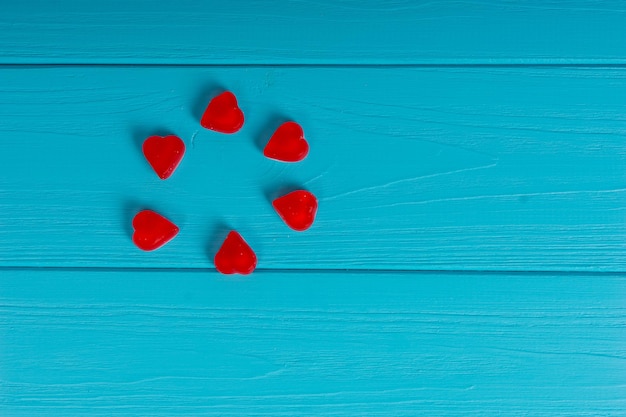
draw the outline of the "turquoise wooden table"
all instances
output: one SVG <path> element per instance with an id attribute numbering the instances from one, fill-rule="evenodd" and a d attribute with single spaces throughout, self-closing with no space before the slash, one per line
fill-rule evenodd
<path id="1" fill-rule="evenodd" d="M 330 1 L 106 1 L 27 1 L 3 3 L 0 26 L 0 413 L 3 417 L 146 416 L 624 416 L 626 407 L 626 5 L 620 1 Z M 287 228 L 269 204 L 277 190 L 298 186 L 319 196 L 319 216 L 311 229 L 300 234 Z M 312 151 L 301 164 L 282 164 L 263 157 L 262 148 L 273 130 L 284 120 L 296 120 L 303 126 Z M 180 235 L 156 252 L 140 252 L 131 241 L 133 215 L 144 207 L 159 211 L 180 226 Z M 198 120 L 211 96 L 224 88 L 235 92 L 247 119 L 241 132 L 228 136 L 201 128 Z M 212 259 L 227 230 L 241 231 L 258 255 L 258 268 L 250 277 L 220 275 Z M 152 135 L 178 134 L 188 150 L 173 178 L 161 182 L 140 153 L 143 139 Z"/>

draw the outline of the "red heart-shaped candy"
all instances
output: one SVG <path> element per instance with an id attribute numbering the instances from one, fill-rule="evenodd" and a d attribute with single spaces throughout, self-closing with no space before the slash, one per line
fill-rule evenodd
<path id="1" fill-rule="evenodd" d="M 271 203 L 278 214 L 289 227 L 297 231 L 304 231 L 311 227 L 315 219 L 318 206 L 317 198 L 311 192 L 303 190 L 297 190 L 276 199 Z"/>
<path id="2" fill-rule="evenodd" d="M 249 274 L 253 272 L 257 264 L 257 258 L 255 253 L 238 232 L 234 231 L 230 231 L 222 245 L 215 256 L 214 261 L 217 270 L 223 274 Z"/>
<path id="3" fill-rule="evenodd" d="M 264 155 L 269 158 L 285 162 L 297 162 L 303 160 L 307 155 L 309 151 L 309 146 L 304 137 L 303 130 L 299 124 L 293 121 L 289 121 L 281 125 L 273 134 L 264 149 Z"/>
<path id="4" fill-rule="evenodd" d="M 242 111 L 239 107 L 235 96 L 232 92 L 226 91 L 213 98 L 208 105 L 201 119 L 201 125 L 206 128 L 212 130 L 222 133 L 231 134 L 240 130 L 244 123 L 244 115 Z"/>
<path id="5" fill-rule="evenodd" d="M 160 136 L 151 136 L 144 141 L 142 149 L 145 157 L 156 173 L 162 179 L 166 179 L 170 177 L 181 161 L 185 152 L 185 146 L 183 141 L 179 137 L 172 135 L 162 137 Z"/>
<path id="6" fill-rule="evenodd" d="M 173 223 L 156 212 L 149 210 L 143 210 L 135 215 L 132 222 L 134 233 L 132 239 L 137 247 L 145 251 L 151 251 L 159 248 L 174 238 L 179 233 L 179 228 Z"/>

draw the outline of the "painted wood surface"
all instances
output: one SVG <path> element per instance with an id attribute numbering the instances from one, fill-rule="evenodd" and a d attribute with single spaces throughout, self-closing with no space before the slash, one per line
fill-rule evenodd
<path id="1" fill-rule="evenodd" d="M 297 272 L 259 273 L 247 279 L 225 279 L 214 273 L 197 272 L 43 271 L 12 271 L 0 277 L 0 335 L 2 342 L 0 376 L 0 414 L 7 417 L 140 416 L 382 416 L 445 416 L 524 415 L 621 416 L 626 405 L 626 345 L 625 320 L 626 277 L 621 275 L 427 274 Z"/>
<path id="2" fill-rule="evenodd" d="M 75 0 L 49 1 L 24 0 L 3 2 L 0 20 L 0 63 L 44 63 L 259 64 L 495 64 L 626 64 L 626 4 L 619 0 L 598 1 L 594 0 L 501 0 L 435 1 L 413 0 L 372 1 L 354 0 L 299 0 L 295 1 L 257 0 L 201 1 L 193 0 L 110 0 L 98 2 Z"/>
<path id="3" fill-rule="evenodd" d="M 0 79 L 0 198 L 0 266 L 182 267 L 211 269 L 213 253 L 229 227 L 239 230 L 257 250 L 261 269 L 549 270 L 625 271 L 626 264 L 626 71 L 621 69 L 489 68 L 149 68 L 2 68 Z M 305 233 L 291 232 L 274 213 L 269 200 L 284 188 L 305 186 L 320 198 L 318 221 Z M 182 229 L 179 237 L 159 251 L 145 254 L 131 244 L 131 217 L 141 208 L 153 208 L 175 221 Z M 240 133 L 229 137 L 202 129 L 197 121 L 210 97 L 222 87 L 236 91 L 248 121 Z M 311 155 L 301 164 L 282 164 L 264 158 L 260 149 L 280 122 L 289 119 L 300 121 L 311 144 Z M 159 180 L 140 154 L 141 141 L 150 134 L 179 134 L 189 149 L 178 171 L 168 181 Z"/>
<path id="4" fill-rule="evenodd" d="M 0 417 L 163 416 L 622 416 L 626 405 L 626 80 L 626 3 L 619 1 L 368 1 L 344 0 L 278 1 L 112 0 L 104 2 L 23 0 L 3 3 L 0 19 Z M 320 196 L 319 221 L 306 233 L 289 232 L 268 203 L 281 190 L 303 185 Z M 259 270 L 248 278 L 227 278 L 214 273 L 211 258 L 229 227 L 240 230 L 259 254 Z M 182 226 L 179 237 L 152 255 L 140 252 L 130 242 L 130 219 L 141 208 L 155 208 Z M 291 118 L 303 124 L 313 152 L 302 164 L 284 165 L 264 159 L 260 150 L 274 127 Z M 227 87 L 239 96 L 247 121 L 241 133 L 230 138 L 201 129 L 197 121 L 210 96 Z M 189 150 L 180 168 L 169 181 L 159 181 L 139 153 L 142 140 L 150 134 L 180 134 Z"/>

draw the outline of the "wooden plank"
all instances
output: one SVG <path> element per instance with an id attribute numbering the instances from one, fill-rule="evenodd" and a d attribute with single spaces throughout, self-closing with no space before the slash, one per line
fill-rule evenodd
<path id="1" fill-rule="evenodd" d="M 0 414 L 7 417 L 138 416 L 184 415 L 203 416 L 319 415 L 326 416 L 445 416 L 524 415 L 621 416 L 626 407 L 624 377 L 626 370 L 626 276 L 433 274 L 262 273 L 247 279 L 224 279 L 212 272 L 8 271 L 0 274 Z"/>
<path id="2" fill-rule="evenodd" d="M 0 76 L 0 266 L 86 266 L 211 268 L 213 254 L 228 228 L 238 229 L 258 252 L 260 268 L 334 269 L 559 270 L 622 271 L 626 270 L 626 144 L 626 69 L 458 69 L 224 68 L 4 68 Z M 306 233 L 291 232 L 274 213 L 268 198 L 287 186 L 304 186 L 319 196 L 320 208 L 317 223 Z M 224 86 L 236 91 L 248 119 L 239 134 L 229 137 L 201 129 L 198 118 L 211 93 Z M 144 254 L 130 242 L 132 216 L 141 208 L 152 208 L 171 218 L 182 228 L 179 237 L 159 251 Z M 282 164 L 264 158 L 260 149 L 279 122 L 291 118 L 301 122 L 312 146 L 310 156 L 300 164 Z M 189 150 L 178 171 L 167 181 L 158 180 L 139 151 L 143 138 L 155 133 L 176 133 L 186 141 Z"/>
<path id="3" fill-rule="evenodd" d="M 0 63 L 84 63 L 217 64 L 390 64 L 519 64 L 626 63 L 626 4 L 618 0 L 546 0 L 470 0 L 462 2 L 451 0 L 433 2 L 410 0 L 376 1 L 352 0 L 278 1 L 256 0 L 205 1 L 191 0 L 134 1 L 110 0 L 103 2 L 22 0 L 3 4 L 0 20 Z"/>

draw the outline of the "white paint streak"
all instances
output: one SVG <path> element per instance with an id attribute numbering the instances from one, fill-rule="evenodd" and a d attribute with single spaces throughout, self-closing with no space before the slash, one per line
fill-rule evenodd
<path id="1" fill-rule="evenodd" d="M 454 174 L 479 170 L 487 169 L 495 167 L 497 165 L 497 161 L 490 164 L 477 167 L 467 168 L 442 172 L 438 173 L 414 177 L 397 180 L 376 186 L 361 188 L 347 192 L 324 198 L 323 201 L 329 201 L 355 194 L 370 191 L 382 189 L 395 185 L 408 182 Z"/>
<path id="2" fill-rule="evenodd" d="M 584 194 L 605 194 L 626 192 L 626 188 L 618 188 L 620 189 L 597 190 L 587 190 L 565 191 L 526 193 L 502 194 L 472 196 L 466 197 L 456 197 L 407 202 L 397 203 L 386 205 L 368 207 L 372 209 L 387 208 L 410 205 L 420 205 L 443 202 L 447 202 L 466 201 L 486 199 L 509 198 L 531 197 L 540 196 L 560 196 Z"/>
<path id="3" fill-rule="evenodd" d="M 197 129 L 192 135 L 191 140 L 191 144 L 192 148 L 195 148 L 195 139 L 199 132 Z"/>

